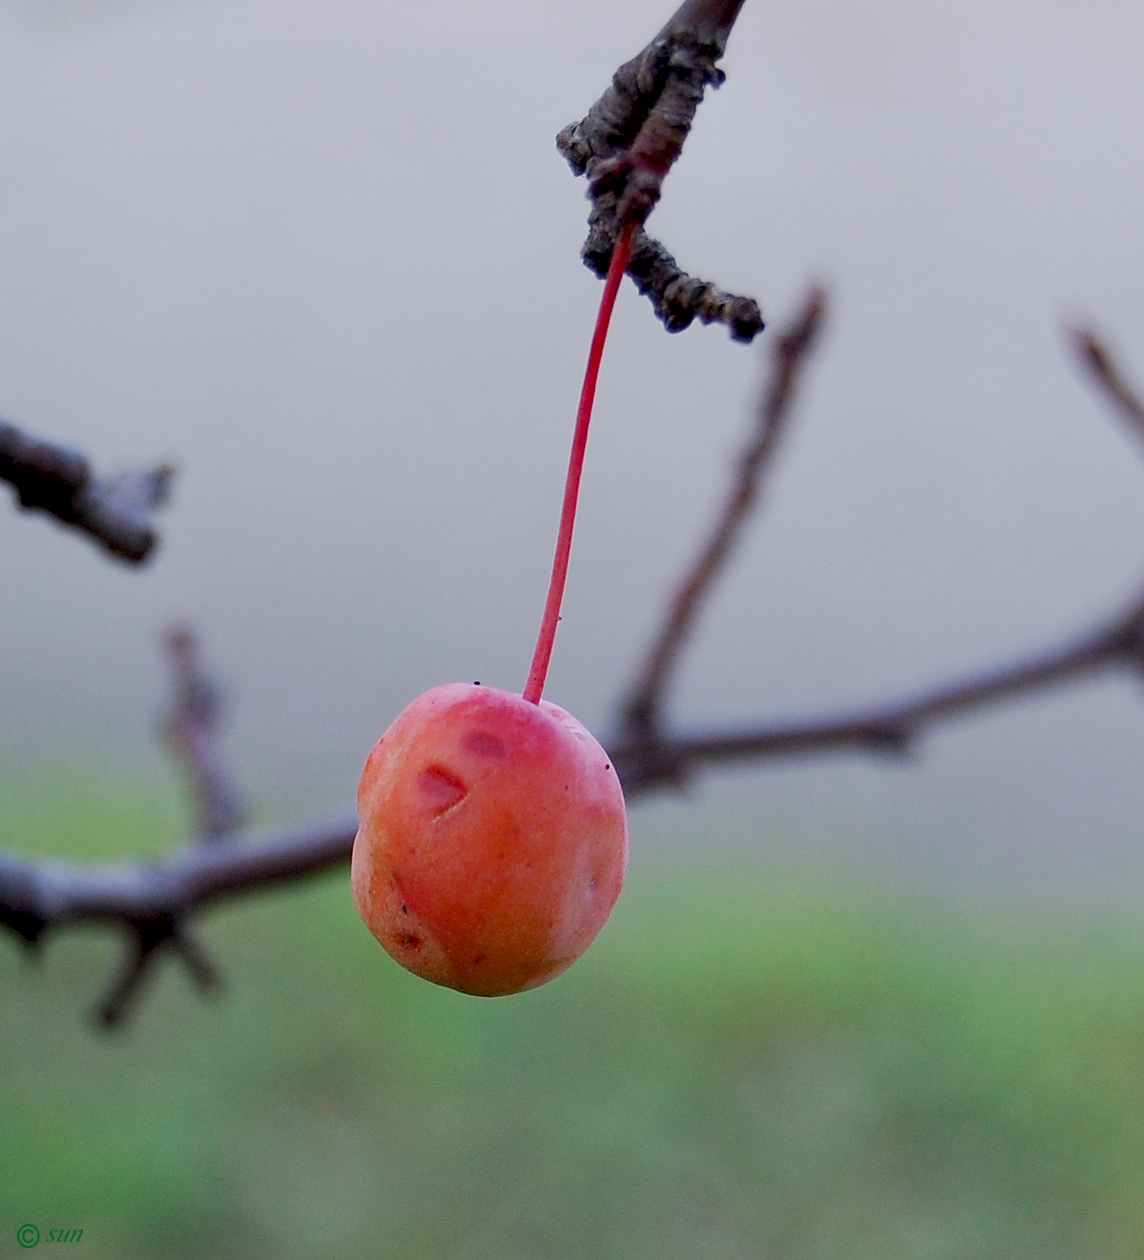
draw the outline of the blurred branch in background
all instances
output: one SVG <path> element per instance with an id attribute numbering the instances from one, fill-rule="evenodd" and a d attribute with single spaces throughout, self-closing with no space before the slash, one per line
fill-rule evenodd
<path id="1" fill-rule="evenodd" d="M 108 1026 L 122 1021 L 158 953 L 170 949 L 186 964 L 197 984 L 204 990 L 218 984 L 217 974 L 201 946 L 190 936 L 186 924 L 191 915 L 224 898 L 279 885 L 348 861 L 356 828 L 356 817 L 329 824 L 313 824 L 260 837 L 243 836 L 226 845 L 197 845 L 184 850 L 165 862 L 90 865 L 53 861 L 31 861 L 0 852 L 0 922 L 13 930 L 31 949 L 39 945 L 48 927 L 95 922 L 120 924 L 129 934 L 128 951 L 120 972 L 96 1010 L 97 1019 Z"/>
<path id="2" fill-rule="evenodd" d="M 196 833 L 201 844 L 212 844 L 225 840 L 243 823 L 245 811 L 242 794 L 223 757 L 218 738 L 225 709 L 223 689 L 202 669 L 197 638 L 187 625 L 174 625 L 167 630 L 163 638 L 172 673 L 173 701 L 159 728 L 169 750 L 183 769 L 196 817 Z"/>
<path id="3" fill-rule="evenodd" d="M 1069 336 L 1075 350 L 1081 361 L 1088 369 L 1094 380 L 1113 404 L 1120 416 L 1127 424 L 1130 432 L 1138 442 L 1144 442 L 1144 404 L 1137 393 L 1130 388 L 1113 362 L 1109 352 L 1091 329 L 1081 328 L 1069 329 Z"/>
<path id="4" fill-rule="evenodd" d="M 846 750 L 905 755 L 928 726 L 974 709 L 1112 669 L 1125 668 L 1144 673 L 1144 589 L 1120 612 L 1064 645 L 901 700 L 806 721 L 681 736 L 664 735 L 659 724 L 662 699 L 684 641 L 716 577 L 723 568 L 757 498 L 757 486 L 776 449 L 806 355 L 812 347 L 825 304 L 822 295 L 813 289 L 802 314 L 775 343 L 770 380 L 765 389 L 758 432 L 741 455 L 739 475 L 712 535 L 673 598 L 639 680 L 622 709 L 621 736 L 608 747 L 629 797 L 663 786 L 681 786 L 701 767 L 762 758 Z M 1144 405 L 1126 384 L 1108 351 L 1090 330 L 1074 331 L 1072 342 L 1082 362 L 1138 436 L 1144 437 Z"/>
<path id="5" fill-rule="evenodd" d="M 927 727 L 946 718 L 1113 668 L 1128 668 L 1144 673 L 1144 593 L 1130 609 L 1110 623 L 1064 646 L 904 700 L 809 721 L 761 726 L 737 731 L 684 736 L 634 735 L 608 747 L 628 795 L 667 785 L 682 785 L 699 768 L 738 761 L 830 751 L 862 751 L 904 755 Z"/>
<path id="6" fill-rule="evenodd" d="M 724 568 L 758 499 L 761 481 L 777 453 L 790 413 L 804 364 L 817 339 L 827 311 L 827 293 L 817 286 L 810 289 L 801 312 L 789 327 L 778 336 L 771 349 L 771 371 L 760 400 L 756 432 L 743 451 L 723 509 L 708 540 L 672 598 L 661 629 L 652 646 L 633 691 L 623 707 L 623 731 L 633 744 L 644 738 L 654 740 L 663 705 L 663 698 L 681 651 L 713 583 Z"/>
<path id="7" fill-rule="evenodd" d="M 91 537 L 115 558 L 137 565 L 148 560 L 159 540 L 151 520 L 155 511 L 165 505 L 175 469 L 167 463 L 148 471 L 130 472 L 112 478 L 96 479 L 86 458 L 77 451 L 31 437 L 14 426 L 0 421 L 0 479 L 12 485 L 21 509 L 41 511 Z"/>

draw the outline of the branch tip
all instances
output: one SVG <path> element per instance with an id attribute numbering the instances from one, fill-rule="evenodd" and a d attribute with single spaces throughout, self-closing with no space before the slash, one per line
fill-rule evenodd
<path id="1" fill-rule="evenodd" d="M 21 510 L 40 511 L 55 518 L 60 523 L 85 533 L 115 558 L 138 566 L 150 557 L 159 541 L 152 515 L 167 502 L 175 467 L 168 463 L 148 471 L 126 473 L 112 478 L 96 479 L 86 458 L 76 450 L 33 438 L 12 425 L 0 421 L 0 478 L 12 486 Z"/>
<path id="2" fill-rule="evenodd" d="M 201 843 L 213 843 L 225 839 L 241 825 L 246 811 L 243 796 L 222 755 L 219 738 L 226 710 L 221 686 L 202 668 L 197 635 L 189 623 L 174 623 L 163 632 L 162 638 L 172 675 L 172 698 L 170 708 L 160 724 L 161 735 L 186 778 L 196 818 L 196 832 Z"/>
<path id="3" fill-rule="evenodd" d="M 683 271 L 662 244 L 647 236 L 641 228 L 661 196 L 663 181 L 679 156 L 706 88 L 721 86 L 725 74 L 716 66 L 743 0 L 687 0 L 645 50 L 617 70 L 609 87 L 581 121 L 565 127 L 556 138 L 557 147 L 575 174 L 589 177 L 589 234 L 581 253 L 585 264 L 599 276 L 605 275 L 621 226 L 634 221 L 639 227 L 628 272 L 669 332 L 682 331 L 698 317 L 703 323 L 724 322 L 735 340 L 749 342 L 764 326 L 756 301 L 730 294 Z"/>
<path id="4" fill-rule="evenodd" d="M 1137 440 L 1144 440 L 1144 399 L 1128 383 L 1105 344 L 1090 328 L 1082 327 L 1066 328 L 1066 333 L 1080 362 L 1107 400 L 1111 402 L 1122 420 L 1126 423 Z"/>

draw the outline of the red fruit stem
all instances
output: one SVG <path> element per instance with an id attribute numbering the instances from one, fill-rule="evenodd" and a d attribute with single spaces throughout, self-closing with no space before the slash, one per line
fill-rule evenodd
<path id="1" fill-rule="evenodd" d="M 620 285 L 631 254 L 632 239 L 636 224 L 630 221 L 622 229 L 613 250 L 587 363 L 571 450 L 551 579 L 540 630 L 523 698 L 536 704 L 541 699 L 553 648 L 567 576 L 578 496 L 596 387 L 611 317 Z"/>

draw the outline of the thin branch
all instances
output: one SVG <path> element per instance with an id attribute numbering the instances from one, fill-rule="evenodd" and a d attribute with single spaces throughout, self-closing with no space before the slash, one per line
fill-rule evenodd
<path id="1" fill-rule="evenodd" d="M 626 735 L 608 749 L 628 797 L 663 787 L 681 785 L 702 767 L 748 760 L 843 751 L 858 751 L 903 755 L 911 751 L 918 738 L 935 722 L 1116 668 L 1128 668 L 1144 674 L 1144 594 L 1130 610 L 1112 622 L 1061 647 L 898 701 L 811 720 L 749 728 L 737 732 L 647 737 L 638 732 Z"/>
<path id="2" fill-rule="evenodd" d="M 170 943 L 179 958 L 183 963 L 199 991 L 205 993 L 221 987 L 222 983 L 221 976 L 209 956 L 196 938 L 180 926 L 172 936 Z"/>
<path id="3" fill-rule="evenodd" d="M 221 982 L 213 962 L 185 925 L 190 914 L 221 898 L 300 878 L 350 859 L 357 820 L 244 841 L 240 852 L 217 841 L 230 839 L 242 818 L 241 796 L 221 757 L 217 738 L 222 709 L 220 688 L 201 670 L 195 637 L 186 626 L 174 626 L 164 636 L 176 683 L 171 711 L 162 725 L 163 735 L 186 772 L 198 818 L 196 846 L 165 863 L 85 866 L 55 862 L 33 862 L 0 853 L 0 923 L 14 931 L 30 948 L 39 945 L 48 928 L 84 922 L 119 922 L 126 928 L 129 943 L 117 975 L 95 1010 L 96 1022 L 108 1028 L 124 1021 L 163 952 L 181 959 L 200 991 L 212 990 Z"/>
<path id="4" fill-rule="evenodd" d="M 123 1022 L 147 975 L 156 945 L 139 933 L 132 932 L 119 973 L 95 1009 L 94 1015 L 97 1022 L 108 1029 Z"/>
<path id="5" fill-rule="evenodd" d="M 165 742 L 186 775 L 196 817 L 196 832 L 202 843 L 211 843 L 225 838 L 242 824 L 245 811 L 243 796 L 221 752 L 219 734 L 224 708 L 221 687 L 202 670 L 196 636 L 187 625 L 174 625 L 165 632 L 164 642 L 172 672 L 173 696 L 170 710 L 163 720 L 160 729 Z"/>
<path id="6" fill-rule="evenodd" d="M 783 437 L 804 366 L 826 318 L 826 293 L 816 285 L 810 289 L 796 318 L 771 344 L 769 376 L 760 400 L 754 433 L 739 457 L 733 481 L 711 533 L 672 597 L 660 632 L 652 646 L 622 711 L 623 728 L 629 738 L 652 738 L 659 723 L 665 693 L 685 642 L 715 581 L 722 572 L 758 500 L 762 478 L 774 458 Z"/>
<path id="7" fill-rule="evenodd" d="M 1078 328 L 1070 331 L 1070 338 L 1080 361 L 1087 369 L 1095 382 L 1112 404 L 1138 441 L 1144 441 L 1144 405 L 1138 393 L 1129 386 L 1104 345 L 1090 329 Z"/>
<path id="8" fill-rule="evenodd" d="M 763 319 L 756 300 L 723 291 L 714 284 L 694 277 L 685 272 L 662 244 L 639 229 L 636 233 L 628 272 L 641 295 L 649 298 L 655 314 L 670 333 L 684 331 L 697 317 L 703 325 L 718 322 L 726 325 L 733 340 L 748 343 L 763 329 Z M 586 263 L 599 274 L 606 274 L 614 242 L 609 233 L 598 231 L 594 225 L 582 252 Z"/>
<path id="9" fill-rule="evenodd" d="M 185 925 L 191 915 L 224 899 L 297 881 L 349 861 L 357 825 L 356 818 L 302 827 L 265 836 L 237 837 L 230 845 L 194 846 L 161 863 L 82 864 L 28 859 L 0 852 L 0 923 L 14 930 L 28 945 L 38 945 L 47 929 L 84 923 L 119 923 L 126 927 L 131 939 L 119 973 L 96 1010 L 97 1020 L 106 1027 L 122 1021 L 150 973 L 150 966 L 162 951 L 172 951 L 186 965 L 197 986 L 204 991 L 220 984 L 217 970 Z"/>
<path id="10" fill-rule="evenodd" d="M 681 331 L 698 318 L 704 323 L 725 322 L 734 339 L 749 342 L 764 326 L 756 301 L 724 292 L 715 285 L 688 275 L 664 246 L 645 234 L 642 225 L 661 196 L 663 180 L 679 155 L 707 86 L 721 86 L 725 76 L 717 66 L 743 0 L 687 0 L 643 52 L 618 69 L 609 88 L 580 122 L 568 125 L 557 137 L 557 146 L 576 175 L 587 175 L 592 206 L 582 259 L 598 276 L 605 276 L 621 226 L 634 219 L 638 225 L 628 272 L 670 332 Z"/>
<path id="11" fill-rule="evenodd" d="M 744 0 L 686 0 L 646 48 L 616 71 L 611 85 L 580 122 L 568 125 L 558 136 L 557 145 L 578 176 L 586 173 L 593 160 L 608 160 L 631 148 L 663 93 L 673 52 L 687 43 L 706 50 L 709 61 L 718 61 L 725 52 L 727 40 Z M 670 160 L 674 161 L 682 145 L 681 137 Z M 721 81 L 721 72 L 715 70 L 709 77 Z"/>
<path id="12" fill-rule="evenodd" d="M 262 835 L 238 835 L 231 844 L 188 847 L 164 862 L 85 865 L 69 862 L 26 859 L 10 853 L 0 853 L 0 920 L 18 930 L 11 920 L 40 926 L 37 936 L 50 927 L 86 922 L 115 921 L 130 923 L 156 921 L 167 915 L 177 919 L 229 897 L 303 878 L 349 859 L 357 824 L 355 817 Z"/>
<path id="13" fill-rule="evenodd" d="M 159 539 L 152 520 L 155 511 L 166 503 L 175 469 L 166 464 L 149 471 L 129 473 L 106 479 L 96 479 L 85 457 L 75 450 L 33 438 L 12 425 L 0 421 L 0 480 L 7 481 L 13 488 L 20 508 L 45 512 L 63 524 L 85 533 L 116 558 L 136 565 L 150 557 Z"/>
<path id="14" fill-rule="evenodd" d="M 623 708 L 621 737 L 608 749 L 628 796 L 686 782 L 699 767 L 736 761 L 845 750 L 905 754 L 930 724 L 975 709 L 1117 667 L 1144 672 L 1144 592 L 1122 613 L 1063 646 L 903 700 L 819 719 L 701 735 L 665 736 L 659 727 L 663 694 L 687 634 L 752 505 L 758 477 L 773 456 L 803 358 L 812 343 L 818 316 L 813 295 L 803 315 L 776 346 L 773 374 L 761 411 L 759 432 L 742 455 L 736 479 L 713 534 L 669 606 L 664 625 Z M 1144 404 L 1129 386 L 1104 345 L 1088 329 L 1071 332 L 1072 343 L 1082 363 L 1137 436 L 1144 438 Z"/>
<path id="15" fill-rule="evenodd" d="M 203 948 L 172 915 L 161 915 L 154 919 L 132 921 L 129 925 L 131 939 L 119 973 L 94 1011 L 97 1022 L 108 1029 L 121 1024 L 129 1013 L 151 973 L 151 966 L 161 951 L 172 952 L 183 961 L 200 992 L 208 992 L 220 986 L 221 980 L 216 969 Z"/>

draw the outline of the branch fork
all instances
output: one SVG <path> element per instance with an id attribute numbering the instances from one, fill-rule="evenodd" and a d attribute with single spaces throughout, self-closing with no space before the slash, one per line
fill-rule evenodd
<path id="1" fill-rule="evenodd" d="M 589 233 L 581 252 L 584 263 L 600 277 L 606 275 L 621 227 L 632 220 L 638 224 L 627 272 L 670 332 L 682 331 L 695 320 L 724 323 L 735 340 L 749 342 L 763 329 L 763 318 L 756 300 L 728 293 L 685 272 L 663 245 L 646 234 L 642 226 L 661 196 L 663 180 L 680 154 L 706 87 L 719 87 L 726 77 L 717 65 L 742 1 L 713 3 L 709 0 L 688 0 L 642 53 L 618 69 L 610 86 L 582 120 L 561 130 L 556 144 L 575 174 L 589 177 Z"/>

